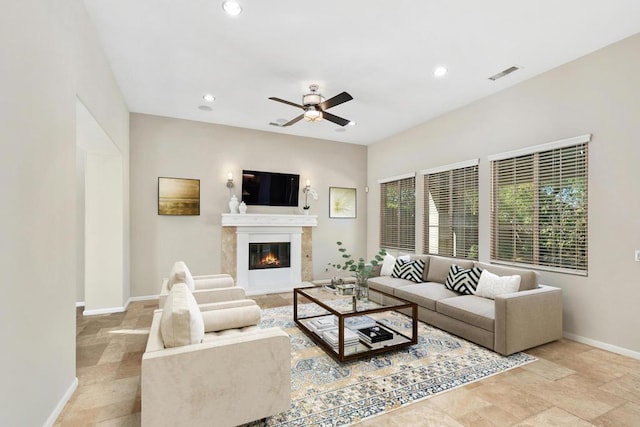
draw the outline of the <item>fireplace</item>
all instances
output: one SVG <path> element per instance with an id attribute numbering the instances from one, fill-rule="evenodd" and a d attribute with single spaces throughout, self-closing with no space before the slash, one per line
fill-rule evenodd
<path id="1" fill-rule="evenodd" d="M 291 246 L 290 242 L 268 242 L 266 243 L 249 243 L 249 270 L 269 269 L 280 268 L 289 268 L 291 265 Z"/>
<path id="2" fill-rule="evenodd" d="M 222 272 L 235 275 L 237 285 L 244 288 L 247 295 L 261 295 L 273 293 L 289 292 L 295 287 L 301 286 L 303 279 L 307 281 L 312 277 L 312 227 L 317 227 L 317 217 L 313 215 L 285 214 L 229 214 L 223 213 L 221 222 L 223 227 L 222 262 Z M 260 262 L 264 257 L 263 265 L 258 268 L 250 268 L 251 263 Z"/>

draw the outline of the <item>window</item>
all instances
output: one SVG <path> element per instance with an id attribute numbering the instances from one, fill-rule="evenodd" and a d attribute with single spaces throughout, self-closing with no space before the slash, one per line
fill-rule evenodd
<path id="1" fill-rule="evenodd" d="M 380 247 L 387 249 L 394 249 L 412 252 L 415 252 L 415 174 L 407 176 L 398 177 L 380 181 L 381 189 L 380 220 Z"/>
<path id="2" fill-rule="evenodd" d="M 590 134 L 510 153 L 490 157 L 492 172 L 492 216 L 491 260 L 534 265 L 547 269 L 586 274 L 588 265 L 587 223 L 588 191 L 588 145 Z"/>
<path id="3" fill-rule="evenodd" d="M 424 175 L 424 234 L 423 245 L 424 253 L 472 259 L 478 259 L 478 159 L 473 161 L 422 171 Z"/>

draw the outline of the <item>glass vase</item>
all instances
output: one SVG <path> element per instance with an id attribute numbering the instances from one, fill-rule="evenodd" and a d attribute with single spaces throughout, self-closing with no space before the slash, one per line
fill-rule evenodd
<path id="1" fill-rule="evenodd" d="M 365 302 L 368 302 L 369 298 L 369 291 L 368 282 L 366 278 L 362 278 L 362 279 L 357 280 L 357 296 L 358 300 Z"/>

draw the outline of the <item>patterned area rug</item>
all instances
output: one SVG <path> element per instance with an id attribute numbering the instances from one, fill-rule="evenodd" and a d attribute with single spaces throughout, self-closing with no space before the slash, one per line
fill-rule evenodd
<path id="1" fill-rule="evenodd" d="M 419 337 L 418 344 L 399 350 L 345 363 L 338 363 L 300 331 L 293 320 L 292 306 L 263 310 L 261 327 L 279 327 L 289 334 L 292 347 L 292 405 L 289 411 L 267 419 L 265 423 L 252 423 L 248 426 L 343 426 L 396 409 L 400 407 L 437 394 L 536 360 L 525 353 L 518 353 L 505 357 L 479 346 L 420 322 L 418 328 Z M 410 327 L 410 318 L 392 311 L 384 322 L 397 327 Z M 299 306 L 299 313 L 304 314 L 311 304 Z"/>

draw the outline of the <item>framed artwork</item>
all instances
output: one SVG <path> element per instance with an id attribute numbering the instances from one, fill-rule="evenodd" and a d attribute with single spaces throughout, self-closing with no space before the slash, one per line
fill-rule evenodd
<path id="1" fill-rule="evenodd" d="M 356 218 L 356 188 L 329 187 L 329 218 Z"/>
<path id="2" fill-rule="evenodd" d="M 158 215 L 200 215 L 200 179 L 195 179 L 158 177 Z"/>

